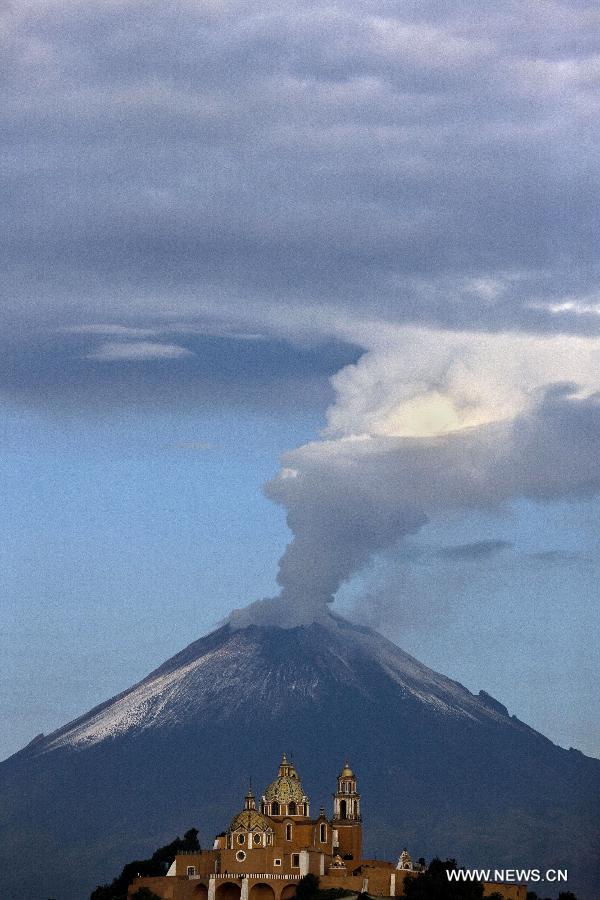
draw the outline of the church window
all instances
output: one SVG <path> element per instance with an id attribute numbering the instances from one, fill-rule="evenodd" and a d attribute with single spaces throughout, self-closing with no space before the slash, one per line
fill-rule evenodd
<path id="1" fill-rule="evenodd" d="M 299 868 L 300 864 L 300 856 L 298 853 L 294 853 L 291 857 L 291 866 L 294 868 Z"/>
<path id="2" fill-rule="evenodd" d="M 325 823 L 321 823 L 320 828 L 320 841 L 322 842 L 326 842 L 327 838 L 327 831 Z"/>
<path id="3" fill-rule="evenodd" d="M 274 866 L 281 866 L 281 859 L 279 858 L 275 858 L 274 861 Z"/>
<path id="4" fill-rule="evenodd" d="M 253 835 L 253 840 L 255 844 L 260 844 L 261 842 L 261 835 L 257 833 Z"/>
<path id="5" fill-rule="evenodd" d="M 292 839 L 292 825 L 288 823 L 287 825 L 286 823 L 286 840 L 291 841 Z"/>
<path id="6" fill-rule="evenodd" d="M 346 800 L 342 800 L 340 804 L 340 815 L 342 819 L 346 819 L 347 817 L 347 804 Z"/>
<path id="7" fill-rule="evenodd" d="M 193 876 L 195 876 L 196 872 L 195 866 L 188 866 L 187 869 L 187 875 L 188 877 Z"/>
<path id="8" fill-rule="evenodd" d="M 296 804 L 293 800 L 288 806 L 288 814 L 291 815 L 296 815 L 297 813 L 297 809 Z"/>
<path id="9" fill-rule="evenodd" d="M 279 803 L 276 801 L 272 803 L 271 810 L 271 814 L 275 816 L 279 815 L 280 810 Z"/>
<path id="10" fill-rule="evenodd" d="M 240 834 L 242 833 L 238 834 L 237 839 L 238 844 L 242 844 L 243 845 L 245 841 L 245 837 L 244 834 Z"/>
<path id="11" fill-rule="evenodd" d="M 246 854 L 243 850 L 239 850 L 238 852 L 237 850 L 236 857 L 237 861 L 242 862 L 246 859 Z"/>

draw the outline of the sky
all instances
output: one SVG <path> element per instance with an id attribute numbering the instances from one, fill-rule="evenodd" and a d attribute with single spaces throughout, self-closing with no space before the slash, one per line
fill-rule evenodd
<path id="1" fill-rule="evenodd" d="M 301 625 L 334 610 L 382 631 L 414 655 L 475 691 L 483 688 L 559 744 L 599 756 L 598 578 L 600 566 L 600 369 L 599 206 L 600 10 L 589 2 L 357 2 L 88 0 L 25 0 L 1 3 L 0 204 L 0 481 L 1 485 L 0 758 L 129 686 L 173 653 L 224 620 Z"/>

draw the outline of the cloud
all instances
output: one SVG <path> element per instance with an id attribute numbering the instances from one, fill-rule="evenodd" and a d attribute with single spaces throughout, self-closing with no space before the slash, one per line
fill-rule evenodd
<path id="1" fill-rule="evenodd" d="M 576 384 L 580 395 L 592 393 L 599 388 L 600 340 L 592 337 L 454 331 L 413 327 L 395 328 L 387 326 L 376 329 L 364 326 L 361 340 L 370 348 L 355 365 L 345 367 L 332 378 L 338 400 L 327 412 L 327 437 L 371 435 L 425 438 L 511 419 L 535 405 L 549 385 Z M 355 326 L 357 341 L 361 335 L 361 326 Z"/>
<path id="2" fill-rule="evenodd" d="M 513 0 L 500 13 L 491 3 L 480 9 L 476 22 L 463 3 L 391 5 L 384 0 L 368 5 L 346 0 L 333 6 L 264 1 L 259 17 L 250 3 L 186 3 L 176 9 L 156 2 L 27 2 L 13 5 L 4 18 L 5 42 L 0 129 L 6 186 L 0 230 L 3 248 L 1 341 L 25 355 L 50 329 L 110 321 L 112 329 L 174 328 L 227 320 L 232 333 L 332 337 L 335 320 L 372 314 L 380 320 L 482 330 L 600 331 L 600 323 L 573 310 L 551 311 L 568 297 L 591 295 L 598 281 L 597 234 L 600 180 L 596 154 L 599 12 L 590 6 Z"/>
<path id="3" fill-rule="evenodd" d="M 459 545 L 440 548 L 439 555 L 444 558 L 459 560 L 479 560 L 488 558 L 497 554 L 514 546 L 512 542 L 503 540 L 481 540 L 473 542 Z"/>
<path id="4" fill-rule="evenodd" d="M 233 340 L 248 341 L 261 341 L 266 339 L 267 335 L 239 330 L 235 331 L 230 328 L 206 321 L 202 323 L 173 322 L 168 325 L 163 324 L 152 327 L 144 327 L 110 323 L 94 323 L 66 326 L 60 329 L 61 333 L 77 335 L 95 335 L 137 338 L 158 337 L 165 334 L 194 335 L 221 337 Z"/>
<path id="5" fill-rule="evenodd" d="M 545 565 L 555 565 L 562 566 L 565 564 L 571 565 L 576 564 L 578 567 L 587 566 L 593 563 L 593 559 L 587 554 L 579 552 L 572 552 L 553 549 L 540 551 L 529 554 L 529 558 L 533 561 Z"/>
<path id="6" fill-rule="evenodd" d="M 545 310 L 556 316 L 561 315 L 592 316 L 600 316 L 600 303 L 596 295 L 592 297 L 574 298 L 565 298 L 558 302 L 550 303 L 546 303 L 540 302 L 531 304 L 531 308 Z"/>
<path id="7" fill-rule="evenodd" d="M 162 360 L 179 359 L 193 355 L 191 351 L 186 348 L 173 344 L 145 341 L 132 342 L 124 341 L 120 342 L 107 342 L 101 345 L 98 349 L 87 355 L 87 359 L 105 362 L 126 362 L 130 361 L 139 362 Z"/>
<path id="8" fill-rule="evenodd" d="M 160 334 L 160 329 L 154 328 L 145 328 L 137 326 L 133 327 L 120 324 L 85 324 L 70 326 L 66 326 L 60 329 L 62 333 L 77 335 L 89 335 L 112 336 L 123 338 L 146 338 L 156 336 Z"/>

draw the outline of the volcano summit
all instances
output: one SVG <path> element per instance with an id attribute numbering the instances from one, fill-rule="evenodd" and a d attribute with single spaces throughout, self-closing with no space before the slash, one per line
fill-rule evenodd
<path id="1" fill-rule="evenodd" d="M 109 880 L 125 861 L 150 850 L 195 824 L 205 839 L 217 830 L 227 810 L 235 807 L 250 777 L 267 781 L 273 752 L 289 747 L 297 761 L 320 759 L 315 772 L 332 770 L 347 753 L 361 770 L 363 803 L 369 817 L 369 840 L 388 857 L 408 843 L 427 856 L 453 856 L 468 866 L 568 868 L 569 888 L 592 900 L 600 883 L 597 852 L 600 841 L 600 761 L 561 748 L 508 713 L 505 707 L 483 691 L 477 696 L 458 683 L 431 670 L 375 632 L 330 615 L 313 624 L 291 628 L 252 625 L 235 629 L 230 623 L 188 646 L 136 685 L 46 737 L 40 737 L 0 765 L 0 868 L 6 900 L 33 900 L 52 895 L 65 900 L 83 900 L 98 882 Z M 330 785 L 317 781 L 306 786 L 313 795 L 326 796 Z"/>

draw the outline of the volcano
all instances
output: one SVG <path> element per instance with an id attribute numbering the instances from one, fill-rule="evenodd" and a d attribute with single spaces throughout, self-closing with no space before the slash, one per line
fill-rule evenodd
<path id="1" fill-rule="evenodd" d="M 143 857 L 194 825 L 207 845 L 239 809 L 250 777 L 259 790 L 271 780 L 282 749 L 292 754 L 313 805 L 329 807 L 337 772 L 345 756 L 351 759 L 362 796 L 366 854 L 396 858 L 405 845 L 416 856 L 451 856 L 468 866 L 569 869 L 568 888 L 587 900 L 597 897 L 600 884 L 600 762 L 573 750 L 563 750 L 510 714 L 503 705 L 483 691 L 476 696 L 460 684 L 428 668 L 377 633 L 331 615 L 304 627 L 286 628 L 253 625 L 235 629 L 230 623 L 188 646 L 138 684 L 49 735 L 40 737 L 0 765 L 0 867 L 4 900 L 84 900 L 98 883 L 109 881 L 129 859 Z"/>

